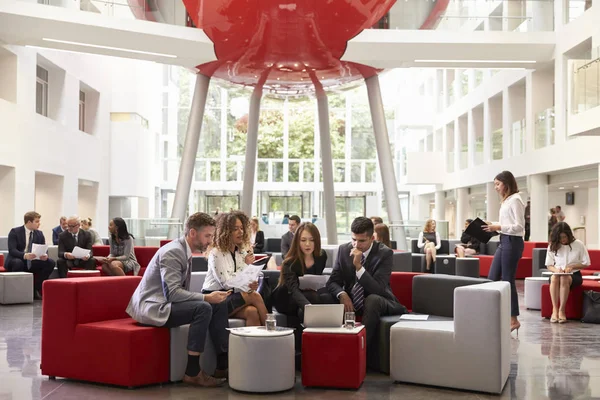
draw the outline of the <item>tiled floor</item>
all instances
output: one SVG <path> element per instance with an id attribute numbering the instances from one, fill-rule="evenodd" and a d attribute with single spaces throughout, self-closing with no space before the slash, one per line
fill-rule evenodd
<path id="1" fill-rule="evenodd" d="M 294 390 L 270 396 L 279 399 L 305 398 L 334 400 L 347 398 L 358 399 L 418 399 L 433 398 L 442 400 L 458 398 L 474 399 L 493 398 L 528 399 L 600 399 L 600 326 L 570 322 L 563 325 L 551 324 L 546 320 L 541 319 L 539 311 L 522 310 L 521 320 L 522 324 L 518 340 L 513 334 L 512 347 L 512 368 L 509 380 L 501 396 L 490 396 L 482 394 L 403 384 L 393 384 L 386 375 L 370 374 L 359 391 L 347 391 L 304 389 L 298 381 Z M 179 384 L 156 386 L 133 390 L 61 380 L 51 381 L 40 375 L 41 302 L 30 305 L 0 306 L 0 400 L 57 399 L 213 399 L 245 399 L 257 396 L 238 393 L 227 388 L 209 389 L 194 388 Z M 518 284 L 522 304 L 522 280 Z"/>

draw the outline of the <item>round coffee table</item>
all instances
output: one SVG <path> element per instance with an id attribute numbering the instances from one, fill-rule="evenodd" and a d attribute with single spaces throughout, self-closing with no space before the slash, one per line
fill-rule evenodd
<path id="1" fill-rule="evenodd" d="M 543 277 L 526 277 L 524 287 L 524 301 L 526 309 L 541 310 L 541 289 L 543 285 L 549 283 L 549 279 L 548 275 Z"/>
<path id="2" fill-rule="evenodd" d="M 240 328 L 230 328 L 229 345 L 229 385 L 232 389 L 245 392 L 262 393 L 278 392 L 291 389 L 295 384 L 295 357 L 293 329 L 279 327 L 274 331 L 268 331 L 263 327 L 244 327 Z"/>
<path id="3" fill-rule="evenodd" d="M 67 273 L 67 278 L 79 278 L 96 277 L 100 277 L 101 275 L 100 271 L 98 270 L 69 270 Z"/>

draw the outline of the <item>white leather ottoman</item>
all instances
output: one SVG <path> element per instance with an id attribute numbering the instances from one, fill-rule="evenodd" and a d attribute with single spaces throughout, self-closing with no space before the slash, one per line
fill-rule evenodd
<path id="1" fill-rule="evenodd" d="M 5 272 L 0 274 L 0 304 L 10 304 L 33 303 L 33 274 L 25 272 Z"/>
<path id="2" fill-rule="evenodd" d="M 263 327 L 247 327 L 230 330 L 229 347 L 229 385 L 232 389 L 245 392 L 262 393 L 278 392 L 292 389 L 295 383 L 295 357 L 293 329 L 286 329 L 274 331 L 268 331 Z"/>
<path id="3" fill-rule="evenodd" d="M 526 277 L 524 287 L 524 302 L 526 309 L 541 310 L 541 289 L 543 285 L 549 283 L 549 276 L 543 277 Z"/>

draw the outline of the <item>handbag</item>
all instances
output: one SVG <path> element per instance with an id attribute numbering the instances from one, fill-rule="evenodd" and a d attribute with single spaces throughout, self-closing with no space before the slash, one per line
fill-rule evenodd
<path id="1" fill-rule="evenodd" d="M 582 322 L 600 324 L 600 292 L 590 291 L 592 290 L 588 290 L 583 292 L 583 315 Z"/>
<path id="2" fill-rule="evenodd" d="M 260 294 L 262 298 L 266 308 L 269 313 L 272 313 L 272 308 L 273 306 L 271 296 L 272 298 L 272 289 L 269 283 L 269 276 L 265 274 L 261 279 L 260 285 L 258 289 L 258 293 Z"/>

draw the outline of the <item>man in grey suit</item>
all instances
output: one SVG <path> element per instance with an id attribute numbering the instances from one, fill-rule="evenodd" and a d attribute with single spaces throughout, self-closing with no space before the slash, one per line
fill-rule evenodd
<path id="1" fill-rule="evenodd" d="M 294 215 L 289 218 L 288 227 L 289 231 L 281 237 L 281 255 L 285 260 L 286 255 L 290 248 L 292 243 L 293 237 L 297 229 L 301 222 L 301 220 L 298 215 Z"/>
<path id="2" fill-rule="evenodd" d="M 344 304 L 346 312 L 353 311 L 358 315 L 362 315 L 362 322 L 366 329 L 368 365 L 376 365 L 377 345 L 375 340 L 381 316 L 405 314 L 407 310 L 396 298 L 391 289 L 390 284 L 393 251 L 386 246 L 373 239 L 374 225 L 370 218 L 358 217 L 353 222 L 351 226 L 352 242 L 340 245 L 333 271 L 326 285 L 328 292 L 332 297 L 329 301 Z"/>
<path id="3" fill-rule="evenodd" d="M 225 300 L 230 292 L 217 291 L 207 294 L 190 292 L 192 252 L 204 252 L 212 242 L 215 231 L 215 220 L 206 213 L 195 213 L 188 218 L 185 227 L 185 236 L 174 240 L 159 249 L 148 265 L 142 280 L 133 295 L 126 310 L 131 317 L 142 324 L 169 328 L 190 324 L 188 339 L 188 361 L 183 381 L 189 384 L 206 387 L 221 386 L 227 376 L 228 342 L 228 312 Z M 204 349 L 207 334 L 210 334 L 217 353 L 217 369 L 214 376 L 207 375 L 200 367 L 200 356 Z"/>

